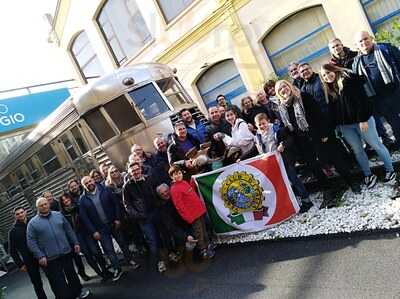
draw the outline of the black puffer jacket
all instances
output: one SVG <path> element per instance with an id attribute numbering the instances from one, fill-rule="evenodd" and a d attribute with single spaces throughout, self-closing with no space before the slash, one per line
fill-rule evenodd
<path id="1" fill-rule="evenodd" d="M 350 77 L 344 79 L 343 84 L 343 89 L 338 97 L 336 98 L 329 96 L 330 108 L 334 116 L 336 126 L 337 125 L 348 125 L 368 121 L 372 114 L 373 109 L 372 106 L 372 102 L 368 99 L 363 86 L 365 84 L 365 80 L 357 74 L 349 74 Z"/>

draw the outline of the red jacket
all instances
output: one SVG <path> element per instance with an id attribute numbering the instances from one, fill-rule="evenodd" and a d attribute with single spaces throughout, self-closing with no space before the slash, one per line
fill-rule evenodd
<path id="1" fill-rule="evenodd" d="M 197 219 L 206 213 L 206 209 L 204 204 L 195 191 L 188 182 L 183 180 L 178 182 L 173 183 L 170 190 L 171 194 L 171 197 L 176 209 L 181 217 L 188 223 L 191 224 Z"/>

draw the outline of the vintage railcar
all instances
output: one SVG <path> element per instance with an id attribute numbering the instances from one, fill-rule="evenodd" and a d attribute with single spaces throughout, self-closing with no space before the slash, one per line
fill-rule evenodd
<path id="1" fill-rule="evenodd" d="M 17 205 L 24 205 L 32 214 L 34 201 L 45 190 L 50 190 L 57 196 L 64 190 L 69 179 L 81 176 L 101 163 L 112 163 L 123 169 L 131 148 L 134 143 L 140 144 L 148 151 L 154 151 L 152 141 L 157 134 L 167 134 L 173 131 L 172 125 L 177 119 L 176 113 L 183 108 L 188 108 L 201 119 L 202 115 L 175 75 L 176 71 L 165 65 L 154 63 L 144 63 L 121 68 L 100 78 L 84 87 L 68 99 L 34 129 L 26 138 L 0 165 L 0 238 L 4 239 L 13 219 L 11 211 Z"/>

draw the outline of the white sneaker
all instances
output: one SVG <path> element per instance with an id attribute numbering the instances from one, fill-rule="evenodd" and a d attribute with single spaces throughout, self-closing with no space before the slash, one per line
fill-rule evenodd
<path id="1" fill-rule="evenodd" d="M 384 183 L 391 183 L 395 181 L 396 177 L 396 173 L 393 171 L 389 172 L 386 172 L 384 180 Z"/>
<path id="2" fill-rule="evenodd" d="M 131 265 L 133 269 L 136 269 L 140 267 L 140 264 L 136 263 L 134 260 L 130 260 L 129 263 L 130 267 Z"/>
<path id="3" fill-rule="evenodd" d="M 115 270 L 112 277 L 112 281 L 116 282 L 117 281 L 120 279 L 123 273 L 122 270 L 118 269 L 120 270 Z"/>
<path id="4" fill-rule="evenodd" d="M 82 289 L 80 296 L 77 298 L 82 299 L 86 298 L 90 295 L 90 291 L 87 289 Z"/>
<path id="5" fill-rule="evenodd" d="M 166 263 L 163 261 L 159 261 L 157 265 L 158 271 L 160 273 L 162 273 L 166 271 L 167 269 Z"/>
<path id="6" fill-rule="evenodd" d="M 370 189 L 371 189 L 376 185 L 377 181 L 377 176 L 373 174 L 369 175 L 371 176 L 366 176 L 364 179 L 365 184 L 369 190 Z"/>

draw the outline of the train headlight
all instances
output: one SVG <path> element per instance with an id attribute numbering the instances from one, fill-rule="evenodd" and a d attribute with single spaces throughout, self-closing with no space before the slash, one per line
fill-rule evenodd
<path id="1" fill-rule="evenodd" d="M 135 80 L 131 77 L 126 77 L 128 78 L 124 78 L 122 82 L 125 86 L 129 86 L 134 84 L 135 82 Z"/>

